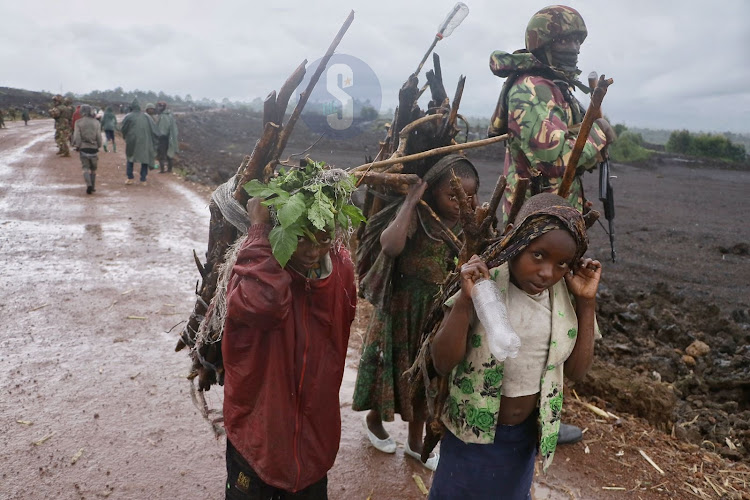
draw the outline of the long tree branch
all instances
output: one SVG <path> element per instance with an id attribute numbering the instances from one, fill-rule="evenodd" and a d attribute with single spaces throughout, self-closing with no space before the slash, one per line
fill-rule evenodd
<path id="1" fill-rule="evenodd" d="M 457 144 L 436 148 L 423 152 L 405 156 L 392 158 L 385 160 L 366 164 L 355 167 L 348 171 L 355 172 L 365 170 L 372 168 L 377 168 L 389 166 L 398 163 L 404 163 L 438 155 L 451 153 L 457 151 L 485 146 L 508 139 L 508 134 L 466 143 Z"/>
<path id="2" fill-rule="evenodd" d="M 300 98 L 292 114 L 281 132 L 271 159 L 277 160 L 283 151 L 296 123 L 299 118 L 304 107 L 320 77 L 325 70 L 329 61 L 346 32 L 353 21 L 354 17 L 354 11 L 352 10 L 318 65 L 307 86 L 300 96 Z"/>

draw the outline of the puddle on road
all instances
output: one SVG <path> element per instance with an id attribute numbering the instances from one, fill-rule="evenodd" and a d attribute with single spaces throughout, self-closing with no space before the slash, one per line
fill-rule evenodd
<path id="1" fill-rule="evenodd" d="M 29 154 L 28 150 L 40 142 L 50 139 L 49 135 L 46 130 L 30 141 L 18 147 L 0 151 L 0 175 L 6 174 L 10 167 L 15 164 L 34 157 L 34 155 Z"/>
<path id="2" fill-rule="evenodd" d="M 193 219 L 195 225 L 205 224 L 207 228 L 210 218 L 210 213 L 208 207 L 208 201 L 204 198 L 182 185 L 177 183 L 169 183 L 168 187 L 179 194 L 187 202 L 188 208 L 199 218 Z"/>

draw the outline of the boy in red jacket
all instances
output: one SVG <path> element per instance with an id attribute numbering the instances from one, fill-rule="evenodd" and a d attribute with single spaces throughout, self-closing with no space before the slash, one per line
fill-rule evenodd
<path id="1" fill-rule="evenodd" d="M 249 201 L 247 207 L 250 225 L 247 238 L 242 245 L 227 288 L 227 316 L 222 341 L 224 370 L 224 418 L 227 437 L 227 499 L 327 499 L 327 471 L 332 467 L 339 447 L 341 428 L 339 396 L 351 324 L 355 314 L 356 300 L 353 267 L 348 251 L 341 245 L 335 245 L 329 231 L 317 231 L 314 227 L 298 240 L 297 248 L 283 268 L 273 254 L 269 234 L 273 228 L 269 211 L 256 196 Z"/>

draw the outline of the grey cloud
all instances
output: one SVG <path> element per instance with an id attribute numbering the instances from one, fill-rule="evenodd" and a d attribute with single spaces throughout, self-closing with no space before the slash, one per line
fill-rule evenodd
<path id="1" fill-rule="evenodd" d="M 272 6 L 257 2 L 186 0 L 178 5 L 150 1 L 132 0 L 125 13 L 121 7 L 98 4 L 92 9 L 74 9 L 54 0 L 0 3 L 5 39 L 23 42 L 0 46 L 0 65 L 3 69 L 1 84 L 27 88 L 84 92 L 121 86 L 218 99 L 229 97 L 250 100 L 278 88 L 304 57 L 311 63 L 322 55 L 351 8 L 355 10 L 355 20 L 338 49 L 366 61 L 379 76 L 383 92 L 383 111 L 395 106 L 398 90 L 431 42 L 437 26 L 455 1 L 433 2 L 428 10 L 422 2 L 351 0 L 343 5 L 335 0 L 319 0 L 315 3 L 291 0 Z M 709 7 L 699 0 L 610 0 L 569 0 L 585 18 L 590 36 L 583 45 L 580 62 L 585 74 L 594 69 L 616 79 L 604 103 L 612 121 L 644 126 L 680 127 L 700 121 L 700 127 L 749 131 L 750 101 L 744 88 L 750 79 L 750 28 L 750 2 L 743 0 L 714 0 Z M 538 0 L 513 4 L 491 0 L 464 0 L 472 11 L 453 35 L 438 43 L 436 50 L 441 56 L 447 92 L 452 93 L 460 73 L 468 76 L 461 113 L 487 117 L 494 107 L 502 80 L 489 73 L 488 58 L 493 49 L 510 51 L 523 47 L 524 28 L 531 14 L 552 1 Z"/>

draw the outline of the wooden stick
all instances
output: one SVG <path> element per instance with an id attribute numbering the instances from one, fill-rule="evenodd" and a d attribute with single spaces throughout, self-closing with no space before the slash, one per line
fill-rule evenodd
<path id="1" fill-rule="evenodd" d="M 305 59 L 295 70 L 282 86 L 276 99 L 276 113 L 273 121 L 278 124 L 282 124 L 286 109 L 292 94 L 296 88 L 300 85 L 306 73 L 306 69 L 307 59 Z"/>
<path id="2" fill-rule="evenodd" d="M 280 128 L 278 124 L 269 121 L 265 125 L 263 134 L 257 142 L 243 170 L 239 175 L 240 176 L 233 196 L 238 202 L 244 206 L 248 199 L 247 194 L 243 187 L 245 183 L 258 178 L 267 162 L 265 160 L 269 152 L 276 142 Z"/>
<path id="3" fill-rule="evenodd" d="M 468 197 L 459 178 L 455 175 L 455 171 L 451 167 L 451 172 L 450 185 L 454 196 L 456 196 L 459 206 L 461 224 L 465 233 L 468 231 L 472 233 L 476 231 L 476 222 L 474 218 L 474 212 L 471 207 Z"/>
<path id="4" fill-rule="evenodd" d="M 404 157 L 404 156 L 408 142 L 409 134 L 423 124 L 439 120 L 443 118 L 443 114 L 438 113 L 431 115 L 427 115 L 414 120 L 402 128 L 399 134 L 399 141 L 397 150 L 391 155 L 391 159 Z"/>
<path id="5" fill-rule="evenodd" d="M 270 122 L 277 123 L 276 116 L 276 100 L 276 91 L 274 90 L 268 95 L 264 101 L 263 108 L 263 123 L 265 128 L 266 124 Z"/>
<path id="6" fill-rule="evenodd" d="M 525 195 L 531 180 L 527 178 L 519 178 L 517 183 L 513 192 L 513 199 L 508 218 L 508 224 L 514 223 L 518 213 L 520 210 L 526 198 Z"/>
<path id="7" fill-rule="evenodd" d="M 354 11 L 352 10 L 329 47 L 312 76 L 306 88 L 302 93 L 298 102 L 292 114 L 281 132 L 272 156 L 273 159 L 277 160 L 283 151 L 296 123 L 299 118 L 304 107 L 320 77 L 325 70 L 329 61 L 343 37 L 353 21 L 354 17 Z"/>
<path id="8" fill-rule="evenodd" d="M 607 91 L 608 86 L 613 83 L 613 79 L 605 79 L 603 74 L 599 80 L 593 94 L 590 105 L 586 112 L 567 165 L 557 194 L 563 198 L 567 198 L 573 181 L 578 163 L 594 122 L 600 115 L 600 110 L 602 101 Z"/>
<path id="9" fill-rule="evenodd" d="M 496 214 L 503 193 L 507 184 L 507 178 L 502 174 L 498 179 L 492 197 L 490 201 L 488 210 L 486 214 L 486 218 L 482 222 L 480 228 L 480 234 L 485 234 L 489 228 L 492 221 Z"/>
<path id="10" fill-rule="evenodd" d="M 420 205 L 426 208 L 427 211 L 430 216 L 441 229 L 448 237 L 451 241 L 450 242 L 455 246 L 454 250 L 458 255 L 463 244 L 455 235 L 442 221 L 439 217 L 432 209 L 424 200 L 420 200 Z"/>
<path id="11" fill-rule="evenodd" d="M 382 173 L 375 172 L 355 172 L 353 175 L 360 178 L 358 184 L 362 183 L 372 185 L 383 185 L 394 188 L 400 187 L 405 184 L 408 185 L 416 184 L 420 181 L 420 177 L 415 174 Z"/>
<path id="12" fill-rule="evenodd" d="M 441 113 L 436 113 L 438 114 L 427 115 L 419 118 L 411 122 L 402 129 L 399 133 L 399 137 L 401 141 L 408 138 L 408 135 L 415 129 L 425 123 L 431 122 L 440 119 L 442 119 L 444 115 Z M 399 149 L 403 149 L 401 147 L 401 142 L 399 145 Z"/>
<path id="13" fill-rule="evenodd" d="M 461 74 L 453 100 L 451 103 L 451 107 L 450 114 L 447 121 L 445 122 L 441 131 L 440 136 L 444 136 L 447 132 L 448 133 L 451 127 L 455 127 L 455 123 L 463 92 L 466 79 L 467 78 Z"/>
<path id="14" fill-rule="evenodd" d="M 452 152 L 486 146 L 494 143 L 508 139 L 508 134 L 495 137 L 466 143 L 451 145 L 433 149 L 419 153 L 395 158 L 390 158 L 386 160 L 366 164 L 353 168 L 348 171 L 352 172 L 361 171 L 370 168 L 376 168 L 383 167 L 399 163 L 405 163 L 443 154 L 453 153 Z"/>

